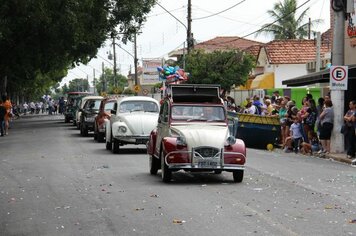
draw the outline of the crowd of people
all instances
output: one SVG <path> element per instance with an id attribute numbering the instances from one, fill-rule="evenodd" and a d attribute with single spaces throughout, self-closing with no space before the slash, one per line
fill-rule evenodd
<path id="1" fill-rule="evenodd" d="M 19 117 L 21 113 L 22 115 L 35 114 L 49 114 L 47 115 L 61 114 L 64 112 L 65 106 L 65 101 L 63 97 L 56 101 L 51 98 L 45 99 L 42 101 L 32 102 L 28 102 L 30 103 L 25 102 L 19 105 L 12 103 L 9 96 L 2 96 L 0 100 L 0 136 L 4 136 L 9 134 L 10 121 L 15 117 Z"/>
<path id="2" fill-rule="evenodd" d="M 261 100 L 259 96 L 247 97 L 240 105 L 236 105 L 232 97 L 227 97 L 226 102 L 228 110 L 234 112 L 275 117 L 279 118 L 281 130 L 281 136 L 279 142 L 280 145 L 285 152 L 300 152 L 304 154 L 322 155 L 330 153 L 330 143 L 332 133 L 334 126 L 334 115 L 333 104 L 329 94 L 323 97 L 318 98 L 317 103 L 313 98 L 312 94 L 307 94 L 302 100 L 299 109 L 296 103 L 287 96 L 280 96 L 278 91 L 275 91 L 272 96 L 266 95 Z M 347 157 L 356 161 L 355 156 L 356 151 L 355 146 L 356 137 L 355 133 L 356 121 L 356 101 L 350 101 L 349 108 L 344 117 L 344 122 L 342 132 L 345 136 L 347 153 Z"/>

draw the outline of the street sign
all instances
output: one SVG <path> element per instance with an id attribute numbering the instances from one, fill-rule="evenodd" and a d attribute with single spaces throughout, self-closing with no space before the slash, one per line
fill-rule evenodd
<path id="1" fill-rule="evenodd" d="M 142 93 L 144 94 L 142 95 L 148 95 L 149 91 L 147 89 L 143 89 Z"/>
<path id="2" fill-rule="evenodd" d="M 134 90 L 136 93 L 140 92 L 141 89 L 139 85 L 135 85 Z"/>
<path id="3" fill-rule="evenodd" d="M 330 90 L 347 90 L 348 84 L 348 66 L 331 66 L 330 69 Z"/>

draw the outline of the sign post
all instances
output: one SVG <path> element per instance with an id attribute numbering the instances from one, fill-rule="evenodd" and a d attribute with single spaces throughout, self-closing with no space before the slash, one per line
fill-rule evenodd
<path id="1" fill-rule="evenodd" d="M 330 90 L 347 90 L 348 84 L 348 66 L 331 66 L 330 69 Z"/>

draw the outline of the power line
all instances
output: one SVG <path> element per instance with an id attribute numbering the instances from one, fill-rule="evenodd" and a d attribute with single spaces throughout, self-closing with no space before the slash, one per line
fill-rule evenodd
<path id="1" fill-rule="evenodd" d="M 247 25 L 260 26 L 259 24 L 252 24 L 251 22 L 241 21 L 231 18 L 224 16 L 219 15 L 219 17 L 235 22 L 242 23 Z M 203 11 L 207 13 L 208 13 L 212 14 L 213 12 L 200 8 L 195 6 L 196 9 Z"/>
<path id="2" fill-rule="evenodd" d="M 262 27 L 261 28 L 250 33 L 236 39 L 219 43 L 214 43 L 210 45 L 219 45 L 234 42 L 241 39 L 247 38 L 247 37 L 252 35 L 258 32 L 263 30 L 264 29 L 269 27 L 274 24 L 280 20 L 285 18 L 289 16 L 291 14 L 296 12 L 296 10 L 297 10 L 305 5 L 312 0 L 308 0 L 301 4 L 300 6 L 296 7 L 296 9 L 281 17 L 271 23 L 268 24 Z"/>
<path id="3" fill-rule="evenodd" d="M 109 61 L 103 57 L 98 54 L 96 55 L 99 57 L 113 66 L 113 63 Z"/>
<path id="4" fill-rule="evenodd" d="M 164 10 L 170 15 L 174 18 L 186 28 L 187 31 L 187 26 L 176 17 L 170 12 L 160 4 L 156 1 L 155 1 L 158 6 L 159 6 Z"/>
<path id="5" fill-rule="evenodd" d="M 238 3 L 230 7 L 219 12 L 215 13 L 211 15 L 206 16 L 197 18 L 193 18 L 192 20 L 199 20 L 204 19 L 218 15 L 231 9 L 241 4 L 247 0 L 243 0 L 239 2 Z"/>
<path id="6" fill-rule="evenodd" d="M 147 18 L 153 17 L 165 14 L 168 14 L 168 12 L 164 11 L 166 12 L 163 12 L 147 16 Z M 168 11 L 171 12 L 172 12 L 180 10 L 186 7 L 184 6 L 182 6 L 182 7 L 171 10 Z"/>

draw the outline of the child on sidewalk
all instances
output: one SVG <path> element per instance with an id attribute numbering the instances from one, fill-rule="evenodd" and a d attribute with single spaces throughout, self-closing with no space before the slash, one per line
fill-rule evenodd
<path id="1" fill-rule="evenodd" d="M 294 120 L 294 121 L 290 128 L 291 136 L 293 145 L 293 149 L 295 153 L 298 153 L 301 143 L 303 139 L 302 137 L 303 137 L 301 130 L 302 127 L 300 121 L 298 117 L 297 116 Z"/>

